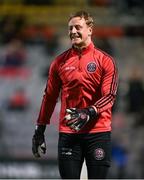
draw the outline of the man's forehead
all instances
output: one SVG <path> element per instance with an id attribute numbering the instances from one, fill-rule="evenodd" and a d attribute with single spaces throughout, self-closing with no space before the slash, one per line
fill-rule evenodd
<path id="1" fill-rule="evenodd" d="M 70 20 L 68 24 L 69 26 L 77 24 L 81 24 L 86 23 L 85 19 L 80 17 L 74 17 L 71 19 Z"/>

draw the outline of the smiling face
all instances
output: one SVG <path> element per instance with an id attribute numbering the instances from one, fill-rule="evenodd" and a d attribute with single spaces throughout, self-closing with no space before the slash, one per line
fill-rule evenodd
<path id="1" fill-rule="evenodd" d="M 84 18 L 78 17 L 74 17 L 69 21 L 68 26 L 69 30 L 69 34 L 72 44 L 73 45 L 80 48 L 88 46 L 91 42 L 92 28 L 86 24 L 86 20 Z"/>

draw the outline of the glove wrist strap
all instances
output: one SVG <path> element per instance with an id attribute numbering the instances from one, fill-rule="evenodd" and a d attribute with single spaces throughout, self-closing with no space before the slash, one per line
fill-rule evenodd
<path id="1" fill-rule="evenodd" d="M 38 134 L 44 134 L 46 127 L 46 125 L 36 125 L 35 133 L 36 132 Z"/>
<path id="2" fill-rule="evenodd" d="M 88 110 L 90 114 L 90 118 L 91 120 L 96 119 L 97 115 L 97 113 L 93 107 L 88 107 Z"/>

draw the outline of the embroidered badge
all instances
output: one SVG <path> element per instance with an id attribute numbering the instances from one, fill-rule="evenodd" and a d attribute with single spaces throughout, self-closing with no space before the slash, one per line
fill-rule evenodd
<path id="1" fill-rule="evenodd" d="M 96 63 L 92 62 L 91 62 L 87 64 L 87 71 L 90 72 L 95 72 L 96 70 Z"/>
<path id="2" fill-rule="evenodd" d="M 102 148 L 99 148 L 95 149 L 95 156 L 96 160 L 100 160 L 104 159 L 105 155 L 105 153 L 103 149 Z"/>

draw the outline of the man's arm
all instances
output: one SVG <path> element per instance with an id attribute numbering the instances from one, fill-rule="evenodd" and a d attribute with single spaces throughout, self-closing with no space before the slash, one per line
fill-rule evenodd
<path id="1" fill-rule="evenodd" d="M 56 105 L 60 90 L 61 86 L 61 81 L 58 74 L 58 68 L 56 63 L 54 62 L 53 62 L 50 67 L 50 69 L 47 84 L 45 90 L 45 91 L 42 102 L 39 115 L 37 121 L 37 125 L 42 124 L 50 124 L 50 119 L 54 110 L 55 106 Z"/>
<path id="2" fill-rule="evenodd" d="M 32 140 L 32 151 L 34 156 L 36 157 L 40 157 L 40 153 L 41 151 L 44 155 L 46 151 L 46 146 L 44 134 L 46 128 L 46 124 L 50 124 L 50 119 L 55 107 L 59 94 L 61 86 L 61 81 L 58 75 L 58 68 L 56 63 L 54 61 L 50 67 L 50 69 L 47 84 L 45 89 L 45 93 L 43 97 L 43 98 L 39 115 L 37 120 L 37 124 L 35 130 Z"/>
<path id="3" fill-rule="evenodd" d="M 106 59 L 105 60 L 103 64 L 103 72 L 101 92 L 102 96 L 94 105 L 93 107 L 96 108 L 98 114 L 101 113 L 106 110 L 112 107 L 113 106 L 117 91 L 118 81 L 118 75 L 117 68 L 113 59 L 108 59 L 110 58 Z"/>

